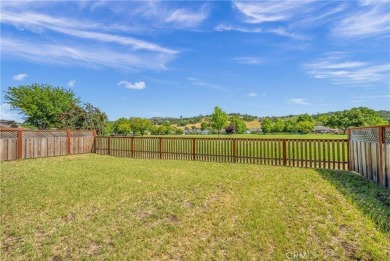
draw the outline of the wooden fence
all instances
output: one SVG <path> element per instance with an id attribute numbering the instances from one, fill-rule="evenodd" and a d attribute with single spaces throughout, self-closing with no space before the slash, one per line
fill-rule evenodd
<path id="1" fill-rule="evenodd" d="M 144 158 L 172 159 L 197 160 L 202 161 L 231 162 L 261 164 L 334 169 L 348 170 L 348 144 L 346 139 L 264 139 L 242 138 L 196 138 L 154 137 L 120 137 L 98 136 L 96 139 L 96 153 L 121 157 Z"/>
<path id="2" fill-rule="evenodd" d="M 390 125 L 385 126 L 353 128 L 348 129 L 349 149 L 349 169 L 356 172 L 369 179 L 381 184 L 390 189 Z"/>
<path id="3" fill-rule="evenodd" d="M 46 131 L 12 130 L 0 130 L 0 160 L 10 160 L 34 158 L 55 156 L 86 153 L 94 152 L 94 142 L 96 134 L 96 131 L 82 130 L 54 130 Z"/>

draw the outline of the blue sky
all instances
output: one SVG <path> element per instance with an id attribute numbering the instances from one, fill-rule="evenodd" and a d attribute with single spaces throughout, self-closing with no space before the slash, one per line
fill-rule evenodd
<path id="1" fill-rule="evenodd" d="M 211 113 L 216 104 L 228 112 L 238 112 L 261 116 L 325 112 L 365 106 L 378 110 L 390 108 L 390 1 L 340 1 L 286 0 L 282 1 L 130 1 L 1 1 L 1 118 L 21 119 L 4 101 L 3 96 L 7 87 L 38 83 L 43 83 L 70 88 L 85 102 L 89 102 L 106 112 L 111 121 L 120 117 L 191 116 Z"/>

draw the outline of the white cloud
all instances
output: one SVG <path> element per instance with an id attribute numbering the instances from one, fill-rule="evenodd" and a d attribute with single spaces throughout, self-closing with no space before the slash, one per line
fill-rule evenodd
<path id="1" fill-rule="evenodd" d="M 287 0 L 283 1 L 270 1 L 248 2 L 234 2 L 234 6 L 245 16 L 245 22 L 250 23 L 260 23 L 280 21 L 286 21 L 290 19 L 295 15 L 299 13 L 303 14 L 307 12 L 306 5 L 312 3 L 312 1 L 304 0 L 299 1 L 293 0 Z"/>
<path id="2" fill-rule="evenodd" d="M 10 104 L 6 103 L 2 103 L 4 104 L 0 104 L 0 119 L 7 120 L 13 120 L 19 122 L 21 122 L 22 121 L 20 117 L 16 112 L 12 110 Z"/>
<path id="3" fill-rule="evenodd" d="M 309 37 L 301 34 L 290 32 L 285 28 L 281 27 L 278 28 L 272 29 L 271 29 L 266 32 L 271 33 L 277 34 L 277 35 L 291 38 L 295 40 L 307 40 L 311 38 Z"/>
<path id="4" fill-rule="evenodd" d="M 140 81 L 132 83 L 128 81 L 122 81 L 118 82 L 119 87 L 120 86 L 124 86 L 125 88 L 137 90 L 141 90 L 146 88 L 146 85 L 144 81 Z"/>
<path id="5" fill-rule="evenodd" d="M 258 95 L 257 93 L 251 92 L 253 93 L 249 93 L 248 96 L 250 97 L 254 97 Z"/>
<path id="6" fill-rule="evenodd" d="M 68 82 L 68 86 L 69 88 L 73 88 L 75 86 L 76 82 L 76 80 L 72 80 Z"/>
<path id="7" fill-rule="evenodd" d="M 235 31 L 249 33 L 260 33 L 264 31 L 260 28 L 251 28 L 239 26 L 228 25 L 220 24 L 213 29 L 216 31 Z"/>
<path id="8" fill-rule="evenodd" d="M 263 60 L 257 57 L 239 57 L 234 60 L 238 62 L 238 63 L 250 65 L 259 65 L 264 63 Z"/>
<path id="9" fill-rule="evenodd" d="M 308 105 L 309 103 L 305 100 L 307 99 L 299 98 L 290 98 L 286 100 L 288 102 L 286 103 L 293 104 L 304 105 Z"/>
<path id="10" fill-rule="evenodd" d="M 193 27 L 197 26 L 197 25 L 208 17 L 208 13 L 204 7 L 198 12 L 193 12 L 189 10 L 183 9 L 178 9 L 171 12 L 168 15 L 165 19 L 165 22 L 170 23 L 175 23 L 177 28 L 178 27 Z"/>
<path id="11" fill-rule="evenodd" d="M 390 72 L 390 63 L 380 64 L 375 64 L 366 62 L 345 60 L 342 53 L 334 53 L 336 54 L 331 54 L 324 58 L 312 63 L 308 63 L 304 65 L 304 68 L 312 77 L 320 79 L 329 79 L 335 84 L 356 85 L 360 86 L 365 85 L 370 85 L 376 83 L 384 83 L 388 81 L 388 76 Z"/>
<path id="12" fill-rule="evenodd" d="M 361 6 L 358 10 L 353 12 L 336 24 L 333 30 L 333 33 L 338 36 L 345 37 L 365 37 L 379 35 L 387 35 L 390 31 L 390 1 L 361 1 Z"/>
<path id="13" fill-rule="evenodd" d="M 11 78 L 16 81 L 21 81 L 25 79 L 28 75 L 24 73 L 22 73 L 20 74 L 15 75 Z"/>
<path id="14" fill-rule="evenodd" d="M 165 64 L 174 57 L 169 54 L 159 53 L 157 54 L 145 51 L 132 52 L 131 50 L 125 52 L 106 46 L 95 46 L 80 44 L 71 45 L 54 44 L 43 42 L 37 42 L 29 40 L 29 47 L 26 48 L 24 39 L 13 39 L 2 37 L 0 41 L 2 48 L 2 56 L 16 57 L 40 63 L 88 66 L 89 67 L 98 68 L 102 66 L 133 70 L 149 69 L 152 70 L 166 70 Z"/>
<path id="15" fill-rule="evenodd" d="M 188 77 L 187 80 L 189 80 L 193 86 L 194 85 L 204 87 L 205 87 L 221 91 L 227 91 L 224 88 L 219 85 L 210 83 L 208 83 L 200 79 L 193 77 Z"/>

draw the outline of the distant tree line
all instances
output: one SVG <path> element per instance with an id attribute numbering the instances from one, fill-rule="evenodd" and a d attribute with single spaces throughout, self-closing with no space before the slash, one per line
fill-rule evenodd
<path id="1" fill-rule="evenodd" d="M 303 134 L 312 132 L 315 125 L 322 125 L 327 127 L 340 129 L 344 134 L 349 127 L 371 126 L 388 124 L 388 120 L 384 118 L 377 112 L 366 107 L 359 107 L 333 113 L 318 115 L 315 117 L 305 114 L 283 118 L 264 118 L 261 125 L 263 133 L 303 133 Z"/>
<path id="2" fill-rule="evenodd" d="M 138 117 L 122 118 L 112 122 L 108 122 L 106 114 L 89 103 L 82 103 L 72 90 L 43 84 L 33 84 L 14 87 L 9 87 L 5 94 L 5 100 L 25 118 L 24 125 L 41 129 L 89 129 L 97 130 L 99 134 L 142 135 L 149 133 L 155 135 L 184 134 L 184 130 L 188 131 L 190 124 L 193 131 L 198 128 L 194 125 L 199 123 L 201 131 L 207 130 L 219 135 L 222 131 L 227 134 L 244 133 L 248 130 L 245 123 L 259 118 L 248 114 L 232 113 L 228 114 L 219 107 L 215 105 L 213 113 L 207 116 L 202 115 L 186 118 L 166 118 L 158 117 L 147 119 Z M 364 107 L 360 107 L 347 110 L 314 115 L 304 114 L 294 116 L 278 117 L 267 117 L 261 119 L 261 129 L 263 133 L 307 133 L 312 132 L 315 125 L 322 125 L 339 129 L 344 133 L 348 127 L 352 127 L 389 124 L 390 111 L 377 111 Z"/>

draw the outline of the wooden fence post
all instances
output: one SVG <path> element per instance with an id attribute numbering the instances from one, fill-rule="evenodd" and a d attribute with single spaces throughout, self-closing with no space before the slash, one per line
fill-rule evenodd
<path id="1" fill-rule="evenodd" d="M 94 137 L 93 142 L 93 147 L 92 152 L 95 153 L 96 153 L 96 138 L 97 134 L 96 130 L 93 130 L 93 139 Z"/>
<path id="2" fill-rule="evenodd" d="M 108 151 L 108 155 L 111 155 L 111 137 L 108 137 L 107 146 Z"/>
<path id="3" fill-rule="evenodd" d="M 193 138 L 192 141 L 193 145 L 192 143 L 193 153 L 193 160 L 196 160 L 196 138 Z"/>
<path id="4" fill-rule="evenodd" d="M 131 137 L 131 157 L 134 158 L 134 147 L 135 149 L 134 142 L 135 141 L 134 137 Z"/>
<path id="5" fill-rule="evenodd" d="M 384 147 L 384 141 L 385 141 L 384 137 L 385 133 L 385 129 L 384 126 L 380 126 L 379 128 L 378 126 L 379 144 L 378 143 L 379 154 L 379 183 L 384 186 L 386 186 L 386 182 L 384 174 L 383 161 L 384 155 L 383 151 Z"/>
<path id="6" fill-rule="evenodd" d="M 22 130 L 18 130 L 17 132 L 18 144 L 18 148 L 17 157 L 20 161 L 23 157 L 23 135 Z"/>
<path id="7" fill-rule="evenodd" d="M 347 145 L 347 164 L 348 168 L 346 168 L 350 171 L 354 170 L 352 169 L 351 158 L 352 154 L 350 150 L 351 146 L 351 131 L 349 127 L 347 130 L 347 140 L 348 138 Z"/>
<path id="8" fill-rule="evenodd" d="M 71 136 L 70 130 L 67 130 L 67 155 L 70 155 L 71 153 L 71 148 L 70 144 Z"/>
<path id="9" fill-rule="evenodd" d="M 233 162 L 236 162 L 237 160 L 237 153 L 236 144 L 236 140 L 234 137 L 232 140 L 233 145 L 232 147 L 233 151 L 232 156 L 233 154 Z"/>
<path id="10" fill-rule="evenodd" d="M 160 159 L 162 159 L 162 155 L 163 151 L 162 152 L 163 148 L 162 143 L 162 139 L 160 136 L 159 141 L 159 151 Z"/>
<path id="11" fill-rule="evenodd" d="M 282 144 L 283 160 L 283 166 L 287 166 L 287 144 L 286 139 L 284 139 L 282 140 Z"/>

